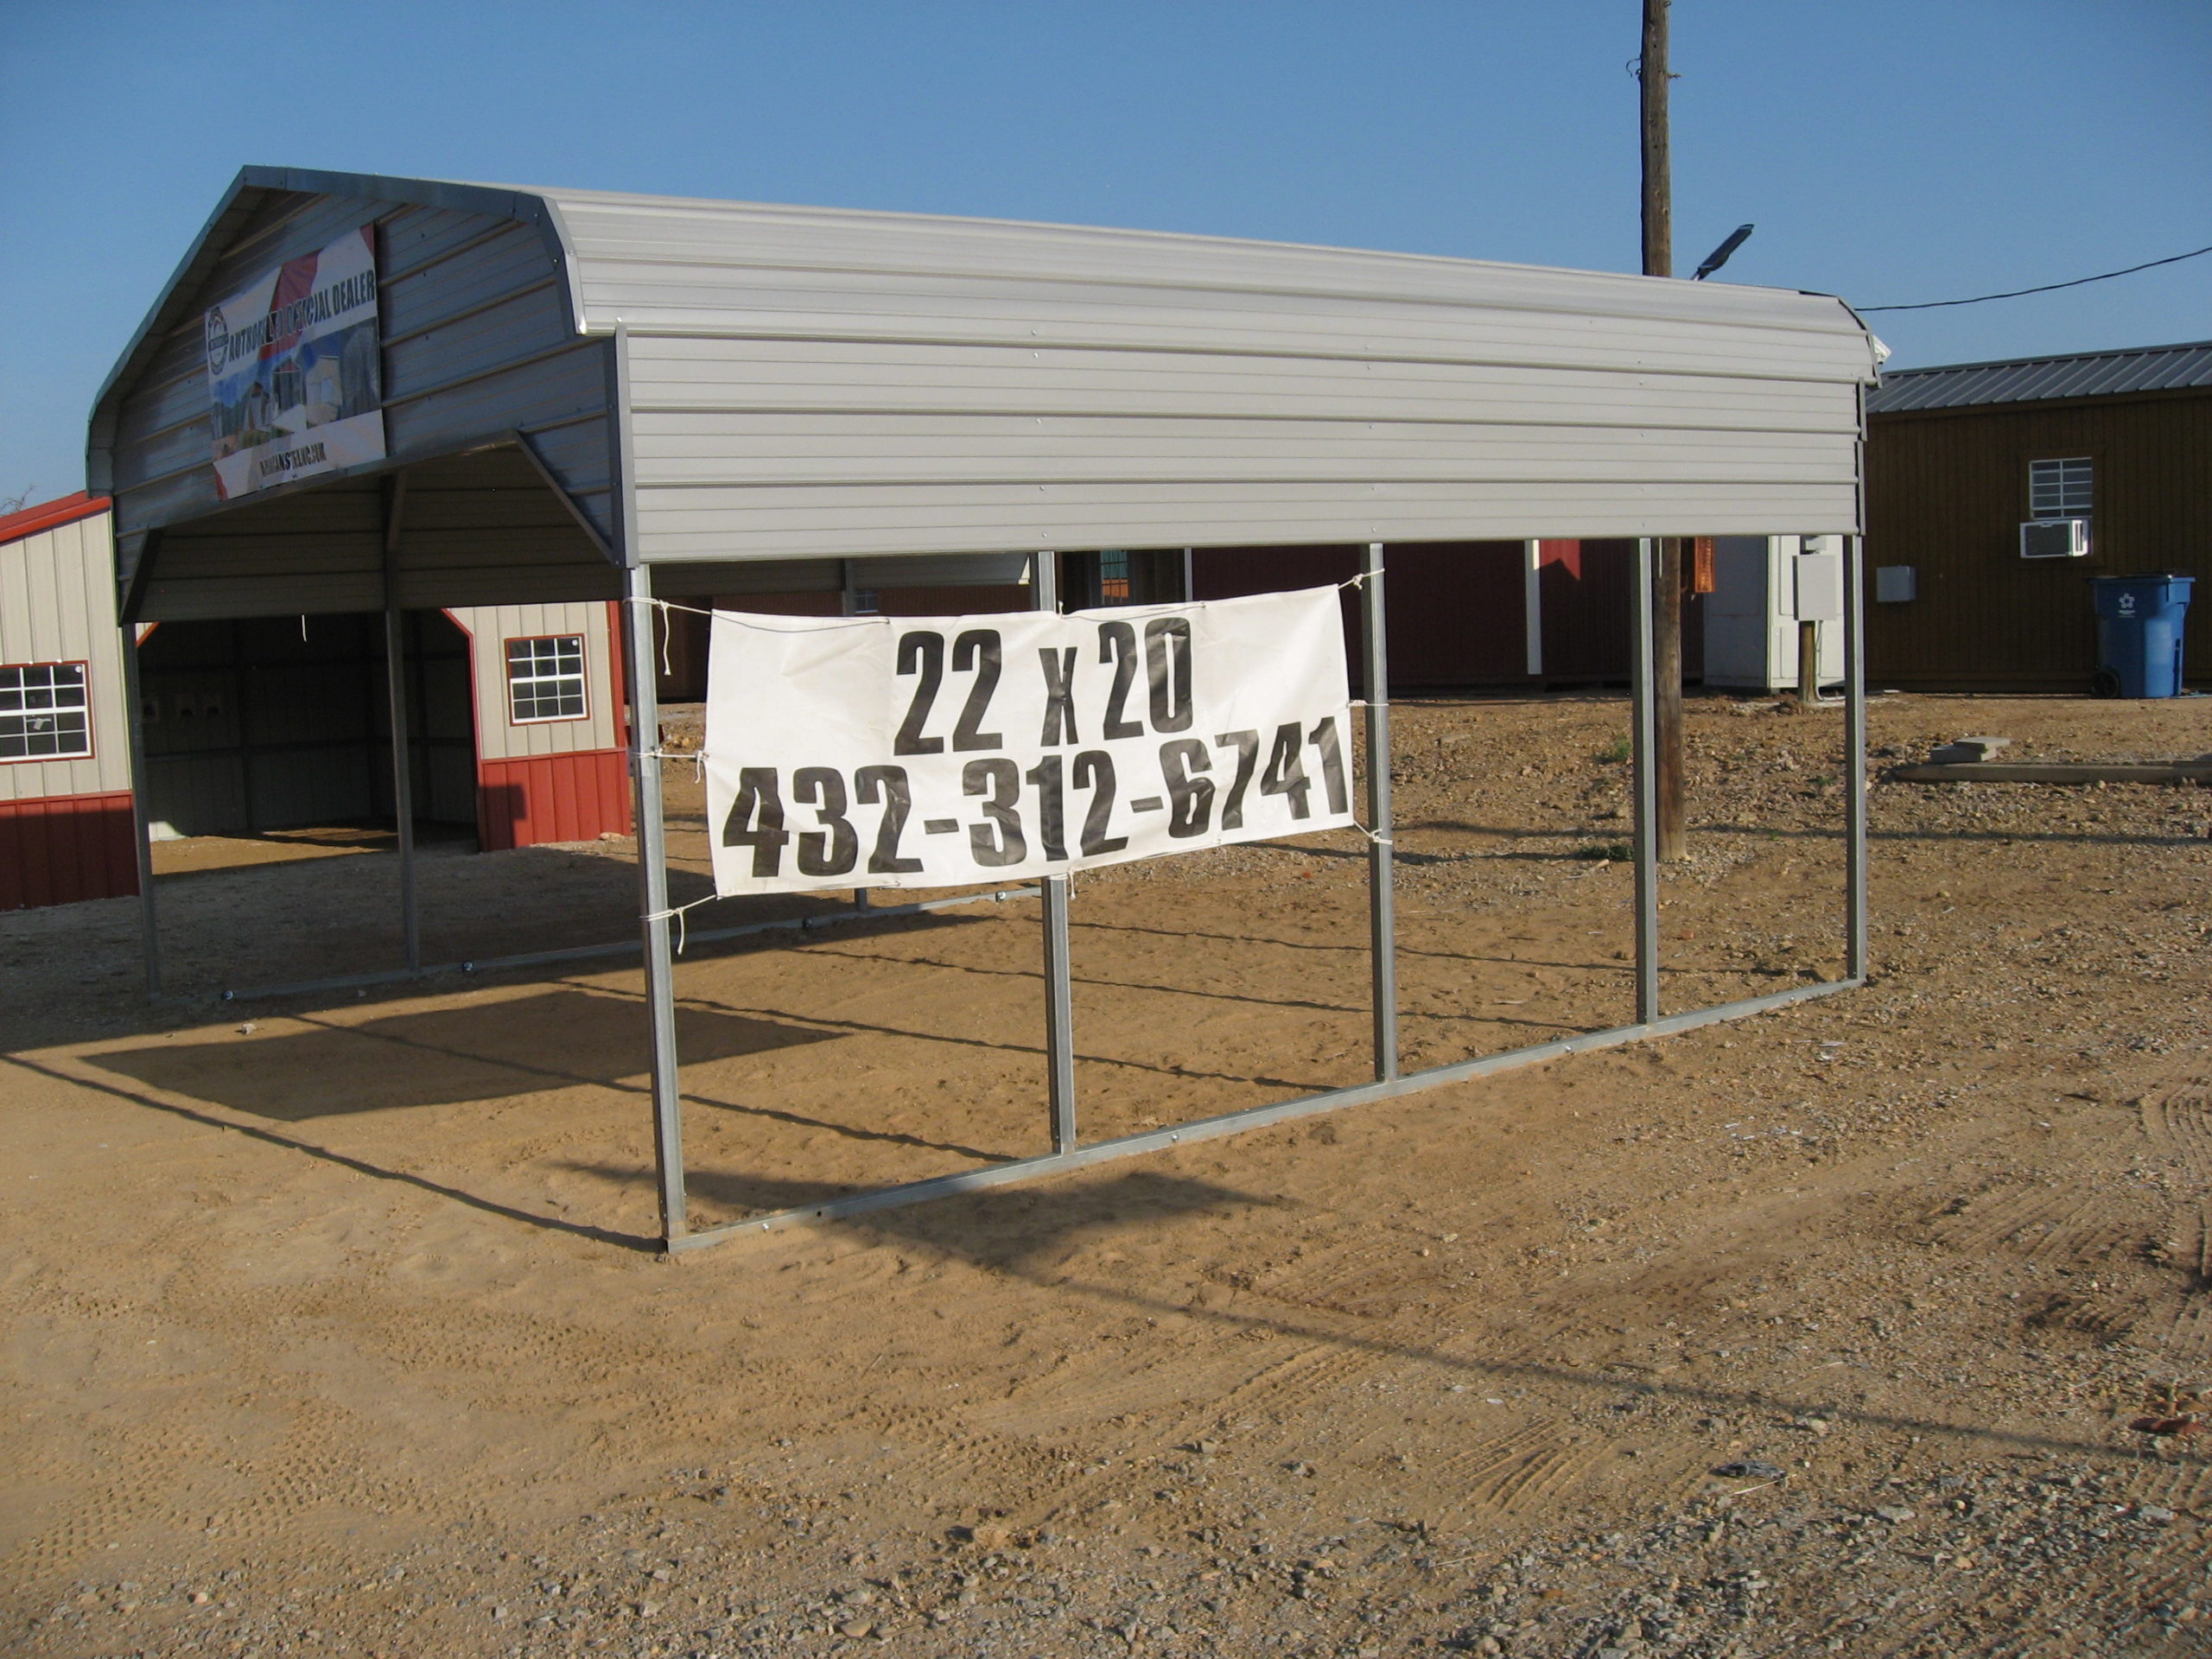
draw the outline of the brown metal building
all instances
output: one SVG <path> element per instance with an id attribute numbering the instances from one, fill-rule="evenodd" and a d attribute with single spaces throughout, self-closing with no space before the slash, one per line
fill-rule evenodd
<path id="1" fill-rule="evenodd" d="M 2095 664 L 2095 626 L 2087 576 L 2171 570 L 2199 577 L 2188 622 L 2184 661 L 2190 683 L 2212 683 L 2212 341 L 1888 372 L 1868 400 L 1866 562 L 1874 575 L 1866 619 L 1869 684 L 1904 689 L 2087 692 Z"/>

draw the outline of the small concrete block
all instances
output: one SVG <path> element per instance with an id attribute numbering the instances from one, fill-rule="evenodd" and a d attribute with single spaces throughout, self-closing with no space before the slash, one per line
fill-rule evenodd
<path id="1" fill-rule="evenodd" d="M 1998 736 L 1967 736 L 1939 747 L 1931 752 L 1929 759 L 1932 764 L 1978 763 L 1987 760 L 2011 745 L 2012 739 Z"/>

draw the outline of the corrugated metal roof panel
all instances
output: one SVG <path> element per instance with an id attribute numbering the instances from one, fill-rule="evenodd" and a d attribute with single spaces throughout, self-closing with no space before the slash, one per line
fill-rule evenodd
<path id="1" fill-rule="evenodd" d="M 386 420 L 393 460 L 428 457 L 516 429 L 560 435 L 542 452 L 578 508 L 645 562 L 711 563 L 1117 546 L 1853 531 L 1859 389 L 1875 378 L 1872 337 L 1840 300 L 1795 292 L 1410 255 L 1134 231 L 249 169 L 118 371 L 93 425 L 96 454 L 114 441 L 126 532 L 193 516 L 205 420 L 192 409 L 194 329 L 207 290 L 365 213 L 385 239 Z M 584 450 L 626 420 L 637 512 L 617 515 L 613 478 Z M 620 377 L 628 407 L 608 407 Z"/>
<path id="2" fill-rule="evenodd" d="M 1872 379 L 1872 345 L 1840 302 L 1795 293 L 1417 256 L 1127 231 L 547 191 L 568 244 L 584 326 L 627 330 L 639 551 L 656 561 L 1112 544 L 1644 533 L 1849 529 L 1859 386 Z"/>
<path id="3" fill-rule="evenodd" d="M 2105 396 L 2212 385 L 2212 340 L 2131 349 L 1886 372 L 1867 403 L 1870 415 L 2060 398 Z"/>
<path id="4" fill-rule="evenodd" d="M 634 333 L 1196 349 L 1466 361 L 1776 374 L 1796 378 L 1871 378 L 1871 349 L 1860 324 L 1838 301 L 1788 291 L 1425 256 L 1123 230 L 548 190 L 573 252 L 582 318 L 593 329 L 624 322 Z"/>

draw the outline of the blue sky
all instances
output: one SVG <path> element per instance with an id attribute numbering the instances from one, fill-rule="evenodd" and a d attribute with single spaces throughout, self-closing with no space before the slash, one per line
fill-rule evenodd
<path id="1" fill-rule="evenodd" d="M 901 0 L 598 3 L 393 0 L 353 10 L 164 0 L 0 0 L 0 494 L 46 498 L 81 487 L 83 418 L 103 377 L 238 167 L 252 163 L 1122 226 L 1615 270 L 1638 264 L 1636 54 L 1640 0 Z M 1738 222 L 1759 226 L 1726 272 L 1731 280 L 1834 292 L 1861 304 L 1940 299 L 2065 279 L 2212 244 L 2212 3 L 2205 0 L 1675 0 L 1674 94 L 1677 269 L 1686 270 Z M 1904 365 L 2212 337 L 2212 257 L 2058 295 L 1871 319 Z"/>

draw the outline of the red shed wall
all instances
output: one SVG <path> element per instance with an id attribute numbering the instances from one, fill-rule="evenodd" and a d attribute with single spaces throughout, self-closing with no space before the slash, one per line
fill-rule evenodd
<path id="1" fill-rule="evenodd" d="M 137 894 L 138 889 L 130 794 L 125 792 L 63 797 L 0 803 L 0 911 Z"/>

